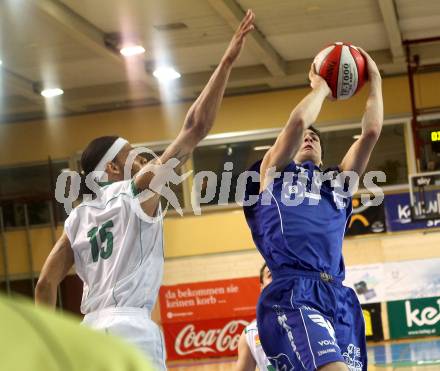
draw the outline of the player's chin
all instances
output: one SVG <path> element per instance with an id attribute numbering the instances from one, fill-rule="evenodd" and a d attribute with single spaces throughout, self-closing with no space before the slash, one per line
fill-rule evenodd
<path id="1" fill-rule="evenodd" d="M 305 161 L 315 160 L 317 156 L 317 154 L 315 150 L 311 149 L 303 149 L 301 154 Z"/>
<path id="2" fill-rule="evenodd" d="M 303 150 L 298 158 L 300 163 L 311 161 L 315 163 L 319 163 L 319 157 L 315 151 L 311 150 Z"/>

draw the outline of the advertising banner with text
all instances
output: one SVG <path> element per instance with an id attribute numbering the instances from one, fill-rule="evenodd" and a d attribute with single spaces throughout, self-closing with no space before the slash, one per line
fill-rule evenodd
<path id="1" fill-rule="evenodd" d="M 436 336 L 440 335 L 440 296 L 427 298 L 406 300 L 394 301 L 387 303 L 387 307 L 390 331 L 390 337 L 394 339 L 410 337 L 429 336 Z"/>
<path id="2" fill-rule="evenodd" d="M 168 360 L 176 360 L 200 358 L 215 357 L 224 357 L 236 355 L 240 336 L 244 329 L 251 321 L 255 319 L 255 315 L 247 316 L 243 315 L 238 318 L 223 318 L 197 321 L 168 323 L 163 325 L 166 345 L 167 357 Z"/>
<path id="3" fill-rule="evenodd" d="M 361 304 L 420 298 L 427 297 L 440 296 L 440 259 L 423 259 L 416 260 L 365 265 L 347 266 L 345 285 L 353 288 L 357 294 Z"/>
<path id="4" fill-rule="evenodd" d="M 258 277 L 202 282 L 161 287 L 159 296 L 162 322 L 164 330 L 168 359 L 172 360 L 192 358 L 219 357 L 230 356 L 236 354 L 239 338 L 245 326 L 255 318 L 255 311 L 260 289 Z"/>
<path id="5" fill-rule="evenodd" d="M 385 208 L 387 230 L 392 231 L 399 231 L 429 228 L 440 227 L 440 219 L 433 220 L 417 221 L 413 222 L 411 218 L 410 195 L 409 193 L 401 193 L 397 194 L 386 195 L 384 200 Z"/>

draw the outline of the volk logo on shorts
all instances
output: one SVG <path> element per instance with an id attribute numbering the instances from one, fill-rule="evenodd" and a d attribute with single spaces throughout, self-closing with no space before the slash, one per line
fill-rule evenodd
<path id="1" fill-rule="evenodd" d="M 308 315 L 308 316 L 313 322 L 322 327 L 327 329 L 334 342 L 334 344 L 325 344 L 322 342 L 324 344 L 319 344 L 322 345 L 336 345 L 336 335 L 333 327 L 332 324 L 321 315 L 319 314 L 310 314 L 312 315 Z"/>

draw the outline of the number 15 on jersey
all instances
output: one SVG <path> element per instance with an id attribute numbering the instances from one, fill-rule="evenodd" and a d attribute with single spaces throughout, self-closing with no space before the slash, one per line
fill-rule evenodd
<path id="1" fill-rule="evenodd" d="M 111 219 L 100 226 L 101 227 L 94 227 L 88 231 L 87 236 L 88 236 L 91 247 L 92 258 L 93 262 L 97 262 L 100 256 L 103 259 L 107 259 L 111 256 L 113 249 L 113 233 L 107 229 L 113 228 L 113 223 Z M 98 242 L 98 237 L 99 235 L 100 245 Z M 106 246 L 104 247 L 105 242 Z"/>

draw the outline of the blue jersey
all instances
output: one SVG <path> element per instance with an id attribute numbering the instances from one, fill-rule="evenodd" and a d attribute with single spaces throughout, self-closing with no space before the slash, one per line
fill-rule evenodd
<path id="1" fill-rule="evenodd" d="M 338 279 L 344 279 L 344 264 L 342 254 L 342 243 L 351 213 L 351 197 L 347 196 L 340 192 L 345 190 L 345 186 L 337 188 L 333 180 L 339 173 L 338 168 L 332 168 L 322 171 L 310 161 L 298 165 L 293 162 L 286 167 L 279 177 L 258 196 L 258 201 L 252 205 L 244 207 L 245 215 L 255 243 L 275 278 L 279 272 L 289 269 L 323 272 L 327 273 Z M 245 200 L 249 200 L 249 196 L 258 194 L 260 184 L 255 182 L 247 184 Z M 253 165 L 249 171 L 260 171 L 261 161 Z M 320 184 L 320 178 L 325 180 Z"/>

